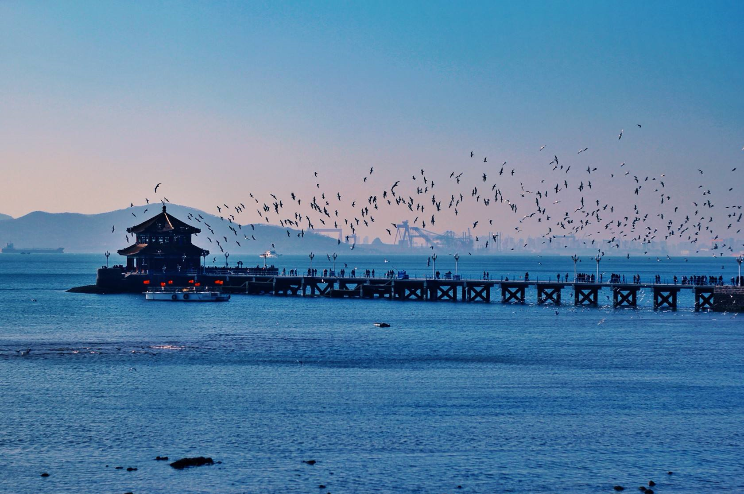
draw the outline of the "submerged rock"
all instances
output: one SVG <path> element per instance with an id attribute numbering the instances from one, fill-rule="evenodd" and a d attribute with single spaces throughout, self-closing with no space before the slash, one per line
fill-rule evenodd
<path id="1" fill-rule="evenodd" d="M 616 491 L 621 492 L 619 491 L 624 491 L 625 489 L 624 487 L 619 485 L 616 485 L 612 488 Z"/>
<path id="2" fill-rule="evenodd" d="M 40 476 L 45 478 L 50 476 L 51 475 L 45 472 L 43 474 L 42 472 Z"/>
<path id="3" fill-rule="evenodd" d="M 167 456 L 158 456 L 154 459 L 157 461 L 168 461 L 169 459 L 169 457 Z"/>
<path id="4" fill-rule="evenodd" d="M 303 460 L 302 462 L 309 465 L 313 465 L 316 464 L 316 460 Z"/>
<path id="5" fill-rule="evenodd" d="M 170 462 L 170 466 L 176 469 L 182 469 L 190 467 L 208 465 L 213 465 L 214 461 L 209 457 L 194 457 L 192 458 L 183 458 L 171 463 Z"/>

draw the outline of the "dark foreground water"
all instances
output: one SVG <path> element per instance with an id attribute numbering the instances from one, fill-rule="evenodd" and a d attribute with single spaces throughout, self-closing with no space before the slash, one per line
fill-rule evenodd
<path id="1" fill-rule="evenodd" d="M 93 282 L 100 256 L 0 256 L 0 491 L 9 493 L 78 492 L 90 493 L 393 492 L 609 492 L 618 484 L 634 491 L 654 479 L 656 493 L 744 492 L 744 325 L 737 314 L 692 313 L 692 300 L 681 296 L 678 312 L 652 311 L 650 295 L 644 295 L 641 309 L 581 308 L 551 306 L 311 299 L 237 295 L 226 304 L 185 304 L 146 302 L 143 296 L 68 294 L 64 289 Z M 658 260 L 602 261 L 624 274 L 722 274 L 726 280 L 737 274 L 733 260 Z M 517 275 L 573 271 L 571 259 L 467 259 L 464 271 Z M 222 464 L 177 471 L 154 457 L 211 456 Z M 396 258 L 394 267 L 427 272 L 425 260 Z M 381 258 L 352 258 L 358 268 L 386 266 Z M 305 258 L 279 258 L 280 265 L 307 269 Z M 392 328 L 374 328 L 374 321 L 388 321 Z"/>

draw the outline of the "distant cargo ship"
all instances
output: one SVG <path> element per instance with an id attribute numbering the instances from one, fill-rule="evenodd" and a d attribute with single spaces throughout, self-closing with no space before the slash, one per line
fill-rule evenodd
<path id="1" fill-rule="evenodd" d="M 6 247 L 2 248 L 2 253 L 10 253 L 23 254 L 40 253 L 49 254 L 51 253 L 56 254 L 60 254 L 64 252 L 64 248 L 60 247 L 55 249 L 47 248 L 16 248 L 13 243 L 7 243 Z"/>

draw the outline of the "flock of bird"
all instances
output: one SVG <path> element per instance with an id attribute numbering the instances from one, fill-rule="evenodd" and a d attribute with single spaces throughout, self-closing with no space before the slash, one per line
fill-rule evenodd
<path id="1" fill-rule="evenodd" d="M 421 229 L 435 228 L 436 222 L 468 226 L 474 236 L 476 248 L 486 248 L 498 238 L 491 230 L 504 230 L 509 224 L 515 234 L 523 234 L 525 227 L 538 232 L 544 245 L 560 237 L 575 236 L 602 255 L 614 249 L 619 252 L 627 240 L 644 248 L 656 240 L 686 242 L 699 253 L 702 248 L 711 249 L 717 257 L 742 249 L 723 240 L 741 234 L 742 206 L 741 196 L 730 187 L 727 195 L 715 198 L 706 182 L 698 184 L 696 197 L 674 197 L 666 184 L 674 177 L 647 175 L 626 165 L 594 165 L 588 157 L 589 147 L 581 147 L 574 157 L 550 153 L 544 160 L 544 168 L 532 169 L 504 162 L 493 168 L 486 155 L 481 163 L 470 150 L 466 166 L 438 178 L 430 175 L 422 168 L 411 174 L 410 178 L 396 177 L 383 186 L 371 179 L 376 169 L 370 167 L 357 185 L 353 184 L 343 190 L 327 190 L 318 171 L 313 172 L 314 195 L 302 198 L 295 193 L 264 192 L 265 197 L 249 192 L 244 202 L 229 206 L 224 203 L 215 206 L 216 214 L 228 229 L 218 234 L 202 215 L 189 213 L 188 219 L 206 226 L 207 240 L 225 254 L 234 246 L 245 248 L 247 242 L 257 242 L 255 226 L 258 222 L 283 228 L 288 237 L 304 238 L 306 233 L 318 229 L 343 229 L 352 233 L 344 238 L 350 249 L 355 249 L 355 240 L 362 231 L 385 232 L 391 238 L 399 224 L 381 219 L 403 218 Z M 538 158 L 547 154 L 548 145 L 541 145 L 535 154 Z M 609 178 L 612 182 L 609 190 L 596 186 Z M 539 176 L 539 183 L 524 184 L 533 175 Z M 627 134 L 622 129 L 616 138 L 621 141 Z M 150 200 L 146 199 L 143 213 L 147 213 Z M 699 175 L 705 178 L 705 170 L 698 169 Z M 156 194 L 162 183 L 153 187 Z M 170 202 L 164 196 L 159 201 Z M 732 176 L 729 184 L 739 177 Z"/>

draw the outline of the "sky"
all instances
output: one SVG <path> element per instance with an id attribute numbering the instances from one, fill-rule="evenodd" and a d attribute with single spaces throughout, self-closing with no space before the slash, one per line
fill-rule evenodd
<path id="1" fill-rule="evenodd" d="M 451 171 L 464 172 L 470 188 L 484 171 L 495 176 L 502 161 L 518 171 L 512 183 L 502 183 L 503 190 L 536 187 L 546 177 L 553 154 L 574 162 L 574 170 L 590 166 L 608 172 L 623 163 L 637 175 L 665 176 L 676 198 L 698 193 L 700 168 L 715 198 L 743 179 L 729 170 L 744 166 L 744 42 L 743 2 L 391 2 L 64 2 L 0 1 L 0 212 L 17 217 L 33 211 L 97 213 L 157 199 L 152 187 L 162 181 L 160 192 L 174 202 L 215 212 L 215 204 L 247 202 L 248 194 L 298 194 L 309 198 L 321 189 L 366 198 L 369 186 L 383 189 L 423 168 L 445 196 Z M 619 185 L 605 174 L 594 179 L 599 194 L 638 201 L 651 211 L 657 198 L 632 196 L 632 184 Z M 465 230 L 472 221 L 454 217 L 441 220 L 439 229 Z M 403 219 L 398 213 L 379 213 L 389 222 Z M 497 218 L 494 230 L 514 227 Z"/>

